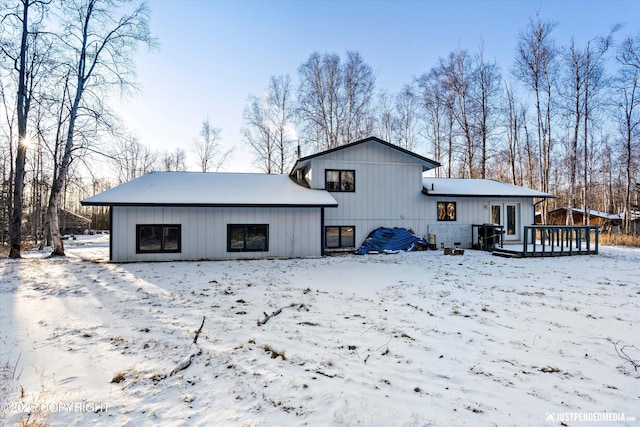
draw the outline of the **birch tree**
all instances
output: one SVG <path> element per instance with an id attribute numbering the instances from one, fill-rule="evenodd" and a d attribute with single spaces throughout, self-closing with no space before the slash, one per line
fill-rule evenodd
<path id="1" fill-rule="evenodd" d="M 203 121 L 199 135 L 195 139 L 192 147 L 198 161 L 201 172 L 208 172 L 212 171 L 217 172 L 223 167 L 225 162 L 232 153 L 232 149 L 224 151 L 221 148 L 221 137 L 222 129 L 213 126 L 208 118 Z"/>
<path id="2" fill-rule="evenodd" d="M 629 231 L 630 220 L 632 211 L 631 196 L 634 180 L 637 174 L 638 155 L 640 134 L 640 37 L 627 37 L 619 47 L 617 58 L 622 67 L 616 81 L 616 114 L 621 140 L 621 154 L 624 171 L 624 225 L 625 231 Z"/>
<path id="3" fill-rule="evenodd" d="M 567 155 L 567 165 L 569 169 L 566 225 L 574 225 L 573 216 L 573 208 L 575 205 L 575 192 L 578 164 L 578 143 L 582 118 L 582 98 L 584 95 L 584 59 L 582 53 L 578 51 L 573 38 L 570 44 L 564 55 L 567 73 L 567 83 L 565 86 L 570 89 L 566 95 L 567 101 L 567 116 L 571 118 L 572 127 L 572 131 L 569 136 Z"/>
<path id="4" fill-rule="evenodd" d="M 63 153 L 56 175 L 54 176 L 47 209 L 53 244 L 52 256 L 64 256 L 64 246 L 59 232 L 58 206 L 73 156 L 77 127 L 84 118 L 97 119 L 90 115 L 92 105 L 101 104 L 101 96 L 113 89 L 124 91 L 132 88 L 134 75 L 133 55 L 140 44 L 152 45 L 154 42 L 150 35 L 148 25 L 149 11 L 145 3 L 135 4 L 129 1 L 107 0 L 69 0 L 62 2 L 62 17 L 64 31 L 60 37 L 60 41 L 66 53 L 66 66 L 73 70 L 74 77 L 70 91 L 69 113 L 66 125 L 66 133 Z"/>
<path id="5" fill-rule="evenodd" d="M 297 115 L 300 126 L 300 131 L 305 142 L 314 144 L 317 150 L 331 149 L 367 136 L 373 128 L 372 98 L 375 87 L 375 79 L 372 69 L 357 52 L 347 52 L 346 62 L 342 62 L 338 55 L 313 53 L 306 62 L 299 67 L 300 86 L 298 92 L 298 104 Z"/>
<path id="6" fill-rule="evenodd" d="M 28 142 L 27 135 L 29 114 L 35 91 L 44 74 L 39 71 L 46 60 L 39 39 L 43 38 L 39 32 L 43 20 L 48 11 L 50 1 L 40 0 L 21 0 L 15 8 L 5 11 L 2 21 L 3 34 L 0 40 L 0 50 L 4 58 L 11 66 L 17 77 L 16 111 L 18 132 L 18 139 L 13 176 L 12 210 L 9 224 L 10 258 L 21 258 L 22 232 L 22 224 L 24 200 L 25 167 Z"/>
<path id="7" fill-rule="evenodd" d="M 552 37 L 552 33 L 556 25 L 549 21 L 544 20 L 538 13 L 535 18 L 530 20 L 528 27 L 519 35 L 514 73 L 534 95 L 535 99 L 536 129 L 538 150 L 539 182 L 539 191 L 549 192 L 549 183 L 551 167 L 551 155 L 553 147 L 551 134 L 553 89 L 555 82 L 556 63 L 557 51 Z M 541 215 L 546 224 L 547 208 L 546 198 L 542 205 L 543 211 Z"/>
<path id="8" fill-rule="evenodd" d="M 583 198 L 583 224 L 589 224 L 589 212 L 591 209 L 591 198 L 588 165 L 591 158 L 589 153 L 590 151 L 590 123 L 591 117 L 594 113 L 602 104 L 597 102 L 598 93 L 602 90 L 605 85 L 605 75 L 603 63 L 607 52 L 613 41 L 613 34 L 618 30 L 619 26 L 614 26 L 608 36 L 604 37 L 596 37 L 588 42 L 583 54 L 584 64 L 584 92 L 582 110 L 583 108 L 583 147 L 584 153 Z"/>
<path id="9" fill-rule="evenodd" d="M 286 172 L 295 155 L 296 132 L 293 122 L 295 110 L 291 88 L 290 75 L 271 76 L 266 93 L 260 97 L 253 95 L 249 97 L 249 103 L 245 108 L 243 115 L 243 125 L 242 129 L 243 141 L 249 145 L 255 153 L 257 166 L 264 172 L 269 174 L 276 173 L 282 174 Z"/>
<path id="10" fill-rule="evenodd" d="M 132 180 L 153 170 L 157 160 L 156 155 L 150 148 L 142 144 L 136 137 L 126 136 L 117 139 L 114 145 L 113 152 L 109 156 L 118 179 L 119 184 Z"/>
<path id="11" fill-rule="evenodd" d="M 472 77 L 473 84 L 472 88 L 476 106 L 476 115 L 475 122 L 477 137 L 479 139 L 480 151 L 480 178 L 487 178 L 487 163 L 489 155 L 489 141 L 493 134 L 497 126 L 496 111 L 497 109 L 496 104 L 501 81 L 501 76 L 499 68 L 495 62 L 489 62 L 485 60 L 484 53 L 484 46 L 481 41 L 480 50 L 476 57 L 476 62 Z"/>
<path id="12" fill-rule="evenodd" d="M 395 105 L 397 123 L 395 127 L 396 133 L 396 139 L 395 143 L 401 147 L 411 151 L 415 150 L 419 139 L 419 109 L 418 98 L 415 93 L 415 89 L 409 85 L 405 85 L 396 96 Z"/>
<path id="13" fill-rule="evenodd" d="M 513 86 L 509 83 L 505 83 L 505 97 L 507 108 L 506 107 L 507 130 L 506 134 L 508 147 L 508 155 L 511 183 L 515 185 L 522 184 L 522 167 L 521 144 L 521 136 L 525 119 L 524 112 L 524 108 L 518 101 L 514 93 Z"/>
<path id="14" fill-rule="evenodd" d="M 378 94 L 375 112 L 376 118 L 376 134 L 382 139 L 388 142 L 391 142 L 396 128 L 396 120 L 394 112 L 393 97 L 385 91 L 382 91 Z"/>
<path id="15" fill-rule="evenodd" d="M 419 89 L 421 98 L 423 115 L 425 122 L 424 131 L 427 139 L 430 140 L 433 147 L 433 158 L 439 163 L 444 164 L 444 150 L 447 154 L 447 176 L 451 177 L 452 172 L 453 138 L 452 132 L 453 120 L 450 109 L 451 103 L 446 101 L 448 96 L 441 81 L 439 70 L 434 68 L 428 73 L 424 74 L 417 79 L 417 85 Z M 435 170 L 436 177 L 441 177 L 440 167 Z M 445 150 L 444 146 L 446 141 L 449 149 Z"/>

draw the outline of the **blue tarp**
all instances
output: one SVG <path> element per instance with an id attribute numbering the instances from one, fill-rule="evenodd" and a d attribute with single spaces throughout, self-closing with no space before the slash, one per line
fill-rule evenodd
<path id="1" fill-rule="evenodd" d="M 356 253 L 362 255 L 366 254 L 373 251 L 381 252 L 386 251 L 411 251 L 415 249 L 417 245 L 421 245 L 428 246 L 424 238 L 415 235 L 405 228 L 390 228 L 380 227 L 370 233 Z"/>

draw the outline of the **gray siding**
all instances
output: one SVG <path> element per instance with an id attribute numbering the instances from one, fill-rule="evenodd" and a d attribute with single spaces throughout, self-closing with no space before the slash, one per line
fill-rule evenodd
<path id="1" fill-rule="evenodd" d="M 112 261 L 154 261 L 177 260 L 220 259 L 295 257 L 321 256 L 321 208 L 242 208 L 188 207 L 113 207 L 112 238 Z M 181 224 L 181 253 L 136 254 L 136 224 Z M 227 224 L 269 224 L 269 250 L 265 252 L 227 252 Z"/>

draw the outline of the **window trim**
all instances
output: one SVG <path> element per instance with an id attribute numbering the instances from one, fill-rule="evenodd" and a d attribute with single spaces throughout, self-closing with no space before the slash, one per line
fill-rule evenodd
<path id="1" fill-rule="evenodd" d="M 227 252 L 269 252 L 269 224 L 227 224 Z M 246 239 L 247 235 L 247 230 L 251 227 L 265 227 L 265 244 L 264 248 L 258 249 L 253 249 L 247 248 L 247 243 Z M 232 228 L 236 227 L 243 227 L 243 248 L 240 249 L 232 248 L 231 244 Z"/>
<path id="2" fill-rule="evenodd" d="M 437 209 L 437 221 L 457 221 L 457 202 L 451 201 L 438 201 L 436 205 Z M 450 212 L 452 206 L 453 213 Z"/>
<path id="3" fill-rule="evenodd" d="M 356 173 L 355 169 L 325 169 L 325 190 L 332 192 L 343 192 L 347 193 L 356 191 Z M 343 178 L 342 174 L 350 171 L 353 175 L 353 189 L 349 190 L 342 189 Z M 338 172 L 338 189 L 329 189 L 327 184 L 328 180 L 327 179 L 327 174 L 330 172 Z"/>
<path id="4" fill-rule="evenodd" d="M 181 224 L 136 224 L 136 254 L 170 253 L 181 253 L 181 243 L 182 241 Z M 161 246 L 159 250 L 142 250 L 140 247 L 140 232 L 143 227 L 160 227 Z M 165 244 L 164 237 L 166 228 L 177 228 L 177 248 L 175 249 L 168 250 L 164 248 Z"/>
<path id="5" fill-rule="evenodd" d="M 333 225 L 329 226 L 325 226 L 324 231 L 325 249 L 331 249 L 329 250 L 340 249 L 355 249 L 356 226 L 352 225 Z M 327 231 L 331 228 L 338 228 L 338 234 L 339 246 L 328 246 Z M 349 228 L 353 229 L 353 245 L 347 246 L 343 245 L 342 238 L 342 228 Z"/>

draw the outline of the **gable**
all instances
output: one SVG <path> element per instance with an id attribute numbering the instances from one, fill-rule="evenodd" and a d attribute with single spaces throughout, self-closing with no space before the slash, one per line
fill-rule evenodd
<path id="1" fill-rule="evenodd" d="M 303 157 L 297 160 L 290 175 L 294 175 L 297 170 L 302 170 L 305 174 L 311 166 L 312 161 L 319 160 L 330 161 L 359 162 L 365 162 L 370 164 L 381 163 L 404 163 L 421 164 L 423 172 L 441 166 L 438 162 L 429 159 L 375 137 L 371 137 L 329 150 Z"/>

